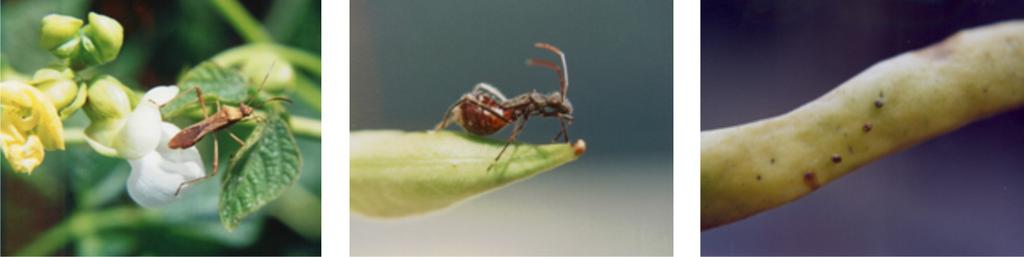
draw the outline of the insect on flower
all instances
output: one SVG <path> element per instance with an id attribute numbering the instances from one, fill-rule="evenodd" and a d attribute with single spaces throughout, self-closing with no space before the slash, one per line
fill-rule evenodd
<path id="1" fill-rule="evenodd" d="M 567 128 L 573 120 L 573 108 L 566 95 L 569 84 L 567 72 L 565 55 L 561 50 L 550 44 L 537 42 L 534 47 L 550 51 L 559 57 L 561 61 L 560 66 L 548 60 L 531 58 L 527 60 L 527 65 L 539 66 L 554 71 L 558 76 L 560 83 L 560 90 L 546 95 L 534 91 L 522 94 L 513 98 L 507 98 L 496 88 L 486 83 L 478 83 L 471 92 L 465 94 L 447 110 L 441 122 L 435 126 L 435 130 L 440 130 L 448 127 L 452 119 L 468 132 L 478 135 L 492 135 L 511 123 L 517 122 L 506 143 L 494 161 L 496 163 L 508 147 L 523 129 L 527 121 L 531 116 L 552 117 L 558 118 L 561 126 L 560 131 L 552 140 L 562 139 L 566 144 L 569 140 Z"/>
<path id="2" fill-rule="evenodd" d="M 261 91 L 270 74 L 269 71 L 264 78 L 256 92 L 246 100 L 241 102 L 238 107 L 228 106 L 222 106 L 219 100 L 216 102 L 217 110 L 212 116 L 208 114 L 205 102 L 203 98 L 202 91 L 198 86 L 192 88 L 195 92 L 199 104 L 204 116 L 204 119 L 183 129 L 178 133 L 172 137 L 168 143 L 169 149 L 184 149 L 193 146 L 201 140 L 207 135 L 212 135 L 214 138 L 213 144 L 214 148 L 213 159 L 213 171 L 206 176 L 199 178 L 183 182 L 178 188 L 175 193 L 176 197 L 186 187 L 217 175 L 219 162 L 219 148 L 216 132 L 226 129 L 237 123 L 251 118 L 260 120 L 260 116 L 255 114 L 255 109 L 249 104 Z M 244 141 L 234 134 L 228 131 L 230 137 L 241 145 L 245 145 Z M 264 102 L 276 100 L 290 101 L 289 99 L 281 97 L 272 97 Z"/>

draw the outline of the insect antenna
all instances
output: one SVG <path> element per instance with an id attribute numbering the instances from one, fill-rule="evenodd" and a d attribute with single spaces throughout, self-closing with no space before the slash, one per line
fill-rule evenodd
<path id="1" fill-rule="evenodd" d="M 286 97 L 280 96 L 276 96 L 272 97 L 263 101 L 263 103 L 255 107 L 261 108 L 267 103 L 273 101 L 281 101 L 286 102 L 290 104 L 292 103 L 292 100 Z"/>
<path id="2" fill-rule="evenodd" d="M 276 63 L 276 61 L 275 61 L 271 63 L 270 67 L 267 72 L 259 86 L 254 94 L 249 96 L 249 99 L 244 100 L 244 104 L 249 105 L 250 105 L 252 100 L 257 97 L 262 90 L 271 73 L 273 70 L 273 68 Z"/>
<path id="3" fill-rule="evenodd" d="M 527 62 L 528 65 L 540 66 L 555 71 L 559 77 L 560 83 L 560 90 L 562 101 L 565 101 L 569 84 L 566 58 L 563 52 L 555 46 L 546 43 L 538 42 L 533 47 L 547 50 L 559 56 L 561 63 L 561 67 L 549 61 L 542 59 L 530 58 Z"/>

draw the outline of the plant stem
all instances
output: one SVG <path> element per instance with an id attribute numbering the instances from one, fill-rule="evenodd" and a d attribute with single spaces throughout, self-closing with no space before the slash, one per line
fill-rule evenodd
<path id="1" fill-rule="evenodd" d="M 271 36 L 254 17 L 252 17 L 246 9 L 236 0 L 214 0 L 212 2 L 217 9 L 239 33 L 243 37 L 250 42 L 272 42 L 273 40 Z"/>
<path id="2" fill-rule="evenodd" d="M 304 50 L 287 46 L 270 43 L 251 43 L 232 48 L 224 51 L 211 58 L 214 62 L 225 66 L 237 63 L 246 59 L 254 53 L 265 51 L 270 51 L 275 53 L 295 66 L 303 69 L 312 73 L 318 77 L 321 76 L 321 59 L 317 54 L 311 53 Z"/>
<path id="3" fill-rule="evenodd" d="M 86 136 L 83 128 L 64 128 L 64 138 L 65 144 L 80 144 L 85 143 Z"/>
<path id="4" fill-rule="evenodd" d="M 223 66 L 230 66 L 242 62 L 251 56 L 256 53 L 269 51 L 275 53 L 292 64 L 308 71 L 319 77 L 321 71 L 320 58 L 314 54 L 302 50 L 279 45 L 256 43 L 236 47 L 226 50 L 214 56 L 211 60 L 216 63 Z M 295 92 L 299 99 L 319 111 L 321 110 L 321 98 L 320 88 L 312 81 L 301 74 L 296 74 L 294 86 Z"/>
<path id="5" fill-rule="evenodd" d="M 34 256 L 51 255 L 69 243 L 72 239 L 94 234 L 99 231 L 121 227 L 130 227 L 154 218 L 154 213 L 146 212 L 142 209 L 135 207 L 129 207 L 125 206 L 101 211 L 89 211 L 76 213 L 61 223 L 51 228 L 14 254 L 15 255 L 25 255 Z"/>
<path id="6" fill-rule="evenodd" d="M 321 124 L 320 120 L 313 119 L 300 116 L 291 116 L 290 120 L 290 124 L 293 132 L 297 135 L 320 139 L 321 135 Z"/>
<path id="7" fill-rule="evenodd" d="M 319 239 L 321 235 L 321 199 L 300 185 L 290 186 L 281 197 L 270 206 L 270 214 L 277 218 L 289 227 L 307 239 Z"/>
<path id="8" fill-rule="evenodd" d="M 304 102 L 310 106 L 314 108 L 319 112 L 322 110 L 321 105 L 321 92 L 319 88 L 313 85 L 315 84 L 303 75 L 298 74 L 295 78 L 295 88 L 294 88 L 296 96 Z"/>

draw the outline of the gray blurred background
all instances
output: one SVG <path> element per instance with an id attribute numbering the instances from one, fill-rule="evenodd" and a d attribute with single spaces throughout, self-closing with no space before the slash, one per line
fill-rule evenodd
<path id="1" fill-rule="evenodd" d="M 795 202 L 701 234 L 701 250 L 703 255 L 1024 255 L 1024 110 L 1016 110 L 974 123 L 959 130 L 872 163 Z M 1009 19 L 1024 19 L 1024 1 L 701 1 L 701 129 L 706 130 L 740 124 L 785 113 L 821 95 L 875 63 L 899 53 L 926 46 L 962 29 Z"/>
<path id="2" fill-rule="evenodd" d="M 528 57 L 557 58 L 551 53 L 531 47 L 535 41 L 544 41 L 560 47 L 567 54 L 571 86 L 568 95 L 574 105 L 576 122 L 570 128 L 570 137 L 586 139 L 589 150 L 579 161 L 472 200 L 448 210 L 423 217 L 394 221 L 380 221 L 353 215 L 351 222 L 351 250 L 354 255 L 663 255 L 672 254 L 672 2 L 668 0 L 616 1 L 377 1 L 356 0 L 351 3 L 351 130 L 380 129 L 427 130 L 439 121 L 447 108 L 478 82 L 490 82 L 511 97 L 535 89 L 545 94 L 559 89 L 557 78 L 551 71 L 524 65 Z M 551 119 L 531 119 L 519 140 L 534 143 L 547 143 L 558 131 L 558 121 Z M 507 138 L 509 128 L 492 138 Z"/>

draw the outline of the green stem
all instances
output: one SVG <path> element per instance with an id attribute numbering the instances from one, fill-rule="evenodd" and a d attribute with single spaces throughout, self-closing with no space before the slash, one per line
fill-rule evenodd
<path id="1" fill-rule="evenodd" d="M 293 131 L 296 135 L 304 136 L 319 139 L 321 136 L 321 124 L 320 120 L 313 119 L 300 116 L 291 116 L 290 120 L 290 124 Z"/>
<path id="2" fill-rule="evenodd" d="M 309 79 L 302 75 L 297 75 L 295 78 L 295 93 L 301 100 L 317 110 L 319 112 L 322 110 L 321 105 L 321 92 L 319 87 L 314 86 L 314 82 L 310 81 Z"/>
<path id="3" fill-rule="evenodd" d="M 272 42 L 273 40 L 271 36 L 254 17 L 252 17 L 246 9 L 236 0 L 214 0 L 212 2 L 217 9 L 240 34 L 249 42 Z"/>
<path id="4" fill-rule="evenodd" d="M 85 143 L 86 136 L 83 128 L 64 128 L 64 138 L 65 144 L 80 144 Z"/>
<path id="5" fill-rule="evenodd" d="M 256 43 L 236 47 L 223 51 L 210 59 L 216 63 L 223 66 L 230 66 L 244 61 L 251 56 L 257 53 L 270 51 L 275 53 L 296 66 L 308 71 L 318 77 L 321 75 L 321 65 L 319 56 L 302 50 L 279 45 Z M 301 74 L 297 74 L 295 78 L 295 91 L 300 100 L 319 111 L 321 110 L 321 94 L 319 86 L 313 81 L 305 77 Z"/>
<path id="6" fill-rule="evenodd" d="M 244 61 L 255 53 L 266 51 L 273 52 L 290 63 L 311 73 L 318 77 L 321 76 L 321 59 L 317 54 L 311 53 L 301 49 L 269 43 L 249 43 L 223 51 L 210 59 L 221 65 L 227 66 Z"/>
<path id="7" fill-rule="evenodd" d="M 135 207 L 120 207 L 101 211 L 92 211 L 76 213 L 61 223 L 51 228 L 38 237 L 33 241 L 14 254 L 17 255 L 25 255 L 34 256 L 51 255 L 66 245 L 75 238 L 79 238 L 94 234 L 99 231 L 122 227 L 131 227 L 154 218 L 155 213 L 150 212 L 146 212 L 142 209 Z"/>
<path id="8" fill-rule="evenodd" d="M 270 209 L 270 214 L 277 218 L 289 227 L 307 239 L 316 239 L 320 238 L 321 232 L 321 201 L 319 197 L 310 192 L 301 185 L 295 185 L 286 190 L 279 200 L 274 202 Z"/>

